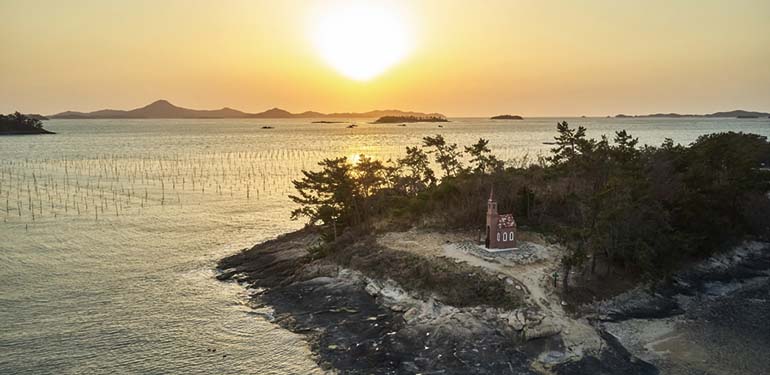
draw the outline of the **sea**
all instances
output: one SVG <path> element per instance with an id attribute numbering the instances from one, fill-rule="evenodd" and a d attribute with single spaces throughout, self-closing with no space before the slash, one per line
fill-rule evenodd
<path id="1" fill-rule="evenodd" d="M 668 138 L 685 145 L 708 133 L 738 131 L 770 136 L 770 119 L 654 118 L 535 118 L 516 121 L 458 118 L 446 123 L 371 124 L 372 119 L 338 119 L 339 123 L 319 124 L 310 119 L 50 120 L 43 125 L 57 135 L 0 136 L 0 374 L 323 374 L 303 337 L 284 330 L 248 306 L 248 290 L 239 285 L 215 280 L 217 260 L 251 245 L 301 227 L 304 222 L 290 220 L 292 181 L 301 177 L 301 171 L 314 169 L 322 158 L 345 156 L 355 160 L 361 154 L 385 161 L 402 157 L 406 146 L 420 145 L 423 137 L 439 134 L 461 147 L 485 138 L 498 158 L 522 165 L 548 155 L 559 120 L 585 127 L 592 138 L 626 129 L 643 144 L 658 145 Z"/>

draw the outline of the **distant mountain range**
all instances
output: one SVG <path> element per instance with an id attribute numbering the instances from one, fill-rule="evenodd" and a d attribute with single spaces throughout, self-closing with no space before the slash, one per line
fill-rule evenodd
<path id="1" fill-rule="evenodd" d="M 275 108 L 259 113 L 247 113 L 227 107 L 215 110 L 201 110 L 189 109 L 176 106 L 165 100 L 158 100 L 146 106 L 131 110 L 116 110 L 108 109 L 91 112 L 85 112 L 67 111 L 46 117 L 53 119 L 155 119 L 166 118 L 183 119 L 187 118 L 191 119 L 248 118 L 268 118 L 272 119 L 289 118 L 377 118 L 386 116 L 446 117 L 438 113 L 431 113 L 409 112 L 397 110 L 377 110 L 360 113 L 324 113 L 309 111 L 298 113 L 291 113 L 283 109 Z"/>
<path id="2" fill-rule="evenodd" d="M 717 112 L 710 114 L 705 114 L 701 115 L 693 114 L 664 113 L 660 113 L 644 115 L 629 115 L 619 114 L 614 117 L 619 118 L 650 118 L 648 117 L 667 118 L 692 117 L 721 118 L 751 118 L 770 117 L 770 113 L 739 110 L 732 110 L 734 111 L 721 112 Z"/>
<path id="3" fill-rule="evenodd" d="M 54 119 L 159 119 L 163 118 L 172 119 L 209 119 L 232 118 L 252 118 L 275 119 L 306 118 L 377 118 L 394 116 L 398 117 L 441 118 L 447 117 L 439 113 L 428 113 L 394 110 L 376 110 L 365 112 L 324 113 L 312 111 L 307 111 L 299 113 L 292 113 L 279 108 L 274 108 L 258 113 L 249 113 L 227 107 L 214 110 L 202 110 L 190 109 L 176 106 L 165 100 L 158 100 L 146 106 L 130 110 L 121 110 L 107 109 L 90 112 L 67 111 L 49 116 L 31 115 L 42 120 L 49 118 Z M 717 118 L 765 118 L 770 117 L 770 113 L 741 110 L 734 110 L 707 114 L 658 113 L 643 115 L 633 115 L 617 114 L 615 118 L 669 118 L 692 117 Z M 495 116 L 494 118 L 504 118 L 504 116 Z"/>

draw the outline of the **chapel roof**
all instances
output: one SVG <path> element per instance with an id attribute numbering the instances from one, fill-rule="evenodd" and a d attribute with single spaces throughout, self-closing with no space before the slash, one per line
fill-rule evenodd
<path id="1" fill-rule="evenodd" d="M 512 228 L 516 226 L 516 224 L 512 214 L 503 214 L 499 216 L 498 224 L 498 228 Z"/>

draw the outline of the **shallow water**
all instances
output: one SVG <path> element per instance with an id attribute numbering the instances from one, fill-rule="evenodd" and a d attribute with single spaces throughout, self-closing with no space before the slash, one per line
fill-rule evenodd
<path id="1" fill-rule="evenodd" d="M 287 332 L 249 312 L 242 287 L 215 281 L 213 268 L 216 260 L 231 252 L 302 225 L 289 220 L 291 180 L 324 157 L 362 153 L 384 159 L 401 157 L 405 146 L 419 144 L 422 137 L 440 132 L 451 142 L 467 145 L 484 136 L 498 157 L 510 159 L 547 152 L 558 118 L 505 122 L 476 119 L 458 119 L 446 124 L 371 125 L 359 120 L 359 128 L 349 129 L 344 124 L 311 124 L 309 120 L 52 120 L 45 124 L 58 135 L 0 137 L 0 369 L 0 373 L 257 373 L 261 374 L 310 373 L 318 370 L 302 337 Z M 571 125 L 586 125 L 592 137 L 626 128 L 643 143 L 658 144 L 668 137 L 687 144 L 702 134 L 730 130 L 752 132 L 770 137 L 770 119 L 568 119 Z"/>

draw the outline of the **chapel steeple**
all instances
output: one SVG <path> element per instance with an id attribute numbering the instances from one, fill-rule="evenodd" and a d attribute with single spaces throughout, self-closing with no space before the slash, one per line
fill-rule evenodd
<path id="1" fill-rule="evenodd" d="M 497 201 L 495 200 L 494 193 L 494 188 L 492 187 L 490 191 L 490 193 L 488 201 L 488 206 L 487 215 L 496 215 L 498 214 L 497 207 Z"/>

